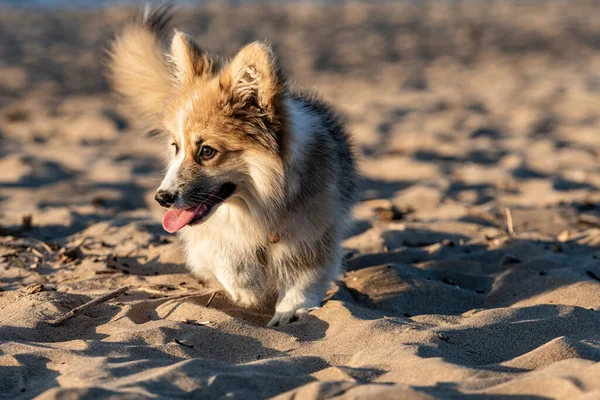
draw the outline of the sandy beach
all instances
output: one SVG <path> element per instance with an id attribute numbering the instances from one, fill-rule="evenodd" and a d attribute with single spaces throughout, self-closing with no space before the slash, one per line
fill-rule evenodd
<path id="1" fill-rule="evenodd" d="M 116 30 L 134 13 L 132 8 L 40 10 L 0 8 L 0 398 L 21 399 L 173 398 L 298 399 L 600 399 L 600 27 L 596 21 L 600 8 L 595 2 L 444 1 L 370 4 L 208 5 L 178 8 L 173 23 L 211 50 L 231 55 L 245 43 L 265 39 L 272 43 L 292 79 L 302 86 L 314 87 L 343 114 L 355 139 L 362 180 L 353 228 L 344 242 L 345 272 L 322 306 L 305 319 L 280 328 L 266 328 L 272 309 L 244 309 L 232 303 L 216 284 L 199 281 L 187 272 L 179 242 L 161 228 L 162 208 L 152 199 L 163 174 L 164 141 L 142 133 L 143 121 L 135 120 L 111 93 L 104 77 L 104 49 Z M 49 323 L 82 304 L 126 285 L 127 291 L 56 326 Z"/>

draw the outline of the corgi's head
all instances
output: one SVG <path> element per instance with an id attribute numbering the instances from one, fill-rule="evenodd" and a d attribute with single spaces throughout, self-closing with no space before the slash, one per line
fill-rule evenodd
<path id="1" fill-rule="evenodd" d="M 168 232 L 175 232 L 188 225 L 204 221 L 222 203 L 237 197 L 249 207 L 271 207 L 283 198 L 284 182 L 284 156 L 286 136 L 285 107 L 284 103 L 285 81 L 278 62 L 269 46 L 256 42 L 243 47 L 230 61 L 224 61 L 209 54 L 198 46 L 190 37 L 180 32 L 175 32 L 167 59 L 170 83 L 154 84 L 138 76 L 142 83 L 124 79 L 114 81 L 121 92 L 127 92 L 129 85 L 145 86 L 149 95 L 161 100 L 145 104 L 141 111 L 155 114 L 156 128 L 168 137 L 169 166 L 155 198 L 164 207 L 169 208 L 163 220 L 163 225 Z M 141 86 L 128 91 L 136 92 L 142 100 L 144 91 Z M 153 88 L 165 88 L 169 89 L 162 94 L 152 93 Z M 148 109 L 148 104 L 153 104 L 154 110 Z M 115 51 L 114 59 L 120 55 Z"/>
<path id="2" fill-rule="evenodd" d="M 229 62 L 224 64 L 207 54 L 187 35 L 177 32 L 172 40 L 171 51 L 175 84 L 173 94 L 166 101 L 162 117 L 163 128 L 169 135 L 171 161 L 165 177 L 157 192 L 156 199 L 163 207 L 174 207 L 165 215 L 163 226 L 172 233 L 187 225 L 202 221 L 221 203 L 236 194 L 251 203 L 267 204 L 281 198 L 283 174 L 282 157 L 284 122 L 283 97 L 284 83 L 280 67 L 270 48 L 258 42 L 247 45 Z"/>

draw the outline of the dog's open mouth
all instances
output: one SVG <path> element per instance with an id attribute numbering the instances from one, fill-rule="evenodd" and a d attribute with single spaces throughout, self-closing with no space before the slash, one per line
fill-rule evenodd
<path id="1" fill-rule="evenodd" d="M 172 233 L 177 232 L 185 226 L 195 224 L 200 222 L 207 218 L 216 207 L 234 193 L 236 186 L 231 183 L 225 183 L 200 203 L 193 207 L 185 209 L 175 209 L 167 211 L 163 217 L 163 227 L 167 232 Z"/>

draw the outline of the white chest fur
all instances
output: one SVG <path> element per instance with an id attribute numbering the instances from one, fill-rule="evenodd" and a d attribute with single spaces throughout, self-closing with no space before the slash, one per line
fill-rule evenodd
<path id="1" fill-rule="evenodd" d="M 213 273 L 217 269 L 239 265 L 253 261 L 256 257 L 256 249 L 264 242 L 266 235 L 263 228 L 254 221 L 247 213 L 242 204 L 234 201 L 223 204 L 204 222 L 197 225 L 185 227 L 180 233 L 180 237 L 183 243 L 188 266 L 192 272 L 202 278 L 209 278 L 206 273 Z"/>

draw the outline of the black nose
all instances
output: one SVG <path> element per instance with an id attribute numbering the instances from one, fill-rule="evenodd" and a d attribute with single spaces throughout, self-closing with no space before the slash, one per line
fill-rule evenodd
<path id="1" fill-rule="evenodd" d="M 155 199 L 161 206 L 169 208 L 174 202 L 175 200 L 175 193 L 166 191 L 164 190 L 158 190 L 155 196 Z"/>

